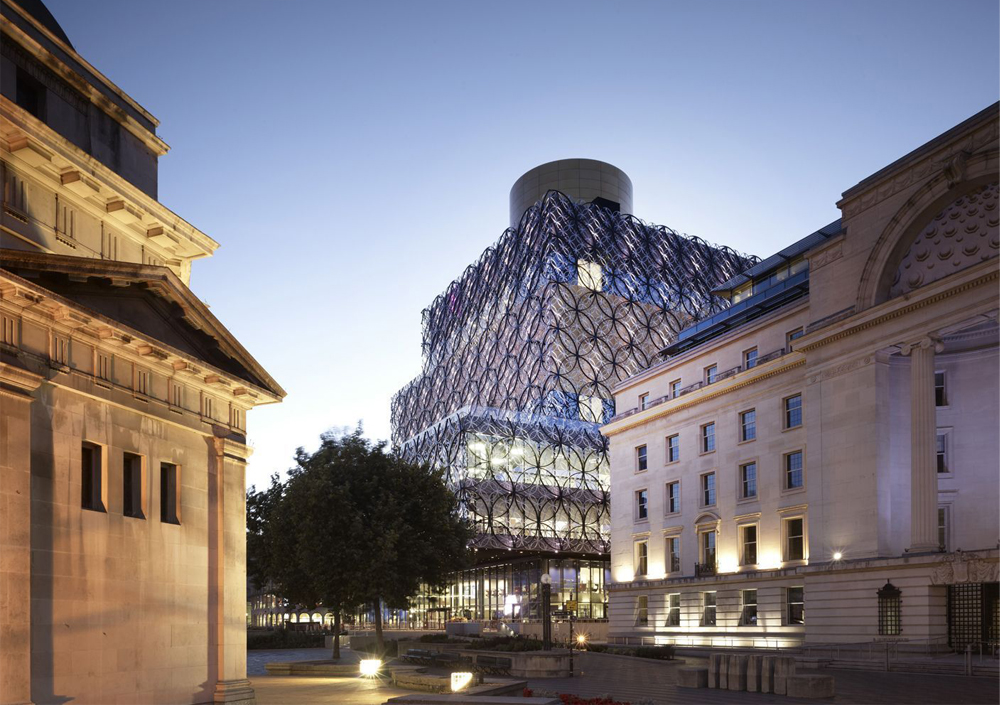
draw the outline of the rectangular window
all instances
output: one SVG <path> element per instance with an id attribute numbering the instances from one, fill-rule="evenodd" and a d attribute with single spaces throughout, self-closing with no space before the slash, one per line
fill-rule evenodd
<path id="1" fill-rule="evenodd" d="M 717 381 L 717 365 L 712 365 L 705 368 L 704 373 L 704 379 L 706 384 L 711 384 Z"/>
<path id="2" fill-rule="evenodd" d="M 791 625 L 804 624 L 804 588 L 800 586 L 798 587 L 790 587 L 786 589 L 786 614 L 787 624 Z"/>
<path id="3" fill-rule="evenodd" d="M 681 387 L 681 380 L 679 379 L 671 382 L 670 385 L 670 398 L 678 398 Z"/>
<path id="4" fill-rule="evenodd" d="M 136 392 L 147 396 L 149 392 L 149 372 L 142 369 L 136 368 L 136 381 L 135 390 Z"/>
<path id="5" fill-rule="evenodd" d="M 577 264 L 578 282 L 579 286 L 598 292 L 602 291 L 603 287 L 603 274 L 601 264 L 582 259 L 578 259 Z"/>
<path id="6" fill-rule="evenodd" d="M 740 413 L 740 440 L 743 442 L 755 440 L 756 436 L 756 413 L 754 408 Z"/>
<path id="7" fill-rule="evenodd" d="M 785 429 L 788 429 L 797 427 L 802 425 L 802 398 L 800 394 L 785 398 L 784 403 Z"/>
<path id="8" fill-rule="evenodd" d="M 635 577 L 643 577 L 647 575 L 648 569 L 648 541 L 636 541 L 634 547 L 634 567 Z"/>
<path id="9" fill-rule="evenodd" d="M 665 542 L 667 568 L 669 573 L 675 573 L 680 572 L 680 541 L 679 537 L 668 537 Z"/>
<path id="10" fill-rule="evenodd" d="M 666 484 L 666 498 L 667 514 L 673 514 L 678 513 L 680 509 L 679 481 L 675 481 Z"/>
<path id="11" fill-rule="evenodd" d="M 45 121 L 46 89 L 42 83 L 22 68 L 17 66 L 15 84 L 15 103 L 39 120 Z"/>
<path id="12" fill-rule="evenodd" d="M 804 560 L 804 520 L 800 517 L 785 520 L 785 561 L 791 561 Z"/>
<path id="13" fill-rule="evenodd" d="M 943 371 L 937 371 L 935 374 L 935 404 L 939 407 L 948 406 L 948 399 L 946 383 L 946 373 Z"/>
<path id="14" fill-rule="evenodd" d="M 713 472 L 702 475 L 702 506 L 707 507 L 716 505 L 716 497 L 715 473 Z"/>
<path id="15" fill-rule="evenodd" d="M 173 524 L 179 524 L 179 497 L 178 470 L 176 465 L 163 462 L 160 466 L 161 473 L 160 494 L 160 514 L 161 522 Z"/>
<path id="16" fill-rule="evenodd" d="M 716 592 L 702 592 L 703 610 L 703 626 L 716 626 Z"/>
<path id="17" fill-rule="evenodd" d="M 203 408 L 202 415 L 207 418 L 211 419 L 214 418 L 214 409 L 213 398 L 209 396 L 203 396 Z"/>
<path id="18" fill-rule="evenodd" d="M 802 451 L 795 451 L 785 455 L 785 489 L 790 490 L 804 487 L 803 462 L 803 456 Z"/>
<path id="19" fill-rule="evenodd" d="M 901 591 L 888 582 L 883 588 L 877 591 L 878 605 L 878 635 L 893 636 L 901 634 Z"/>
<path id="20" fill-rule="evenodd" d="M 755 498 L 757 495 L 757 469 L 756 462 L 749 462 L 740 466 L 740 479 L 741 499 Z"/>
<path id="21" fill-rule="evenodd" d="M 937 512 L 938 544 L 939 551 L 944 552 L 948 552 L 950 533 L 950 511 L 948 506 L 943 506 L 938 508 Z"/>
<path id="22" fill-rule="evenodd" d="M 645 410 L 648 405 L 649 396 L 648 392 L 643 394 L 639 395 L 639 401 L 638 408 L 641 410 Z"/>
<path id="23" fill-rule="evenodd" d="M 801 327 L 788 332 L 786 335 L 786 347 L 790 352 L 791 348 L 791 343 L 804 335 L 804 329 Z"/>
<path id="24" fill-rule="evenodd" d="M 743 354 L 744 369 L 749 370 L 757 365 L 758 351 L 756 347 L 746 350 Z"/>
<path id="25" fill-rule="evenodd" d="M 756 524 L 740 527 L 741 553 L 740 559 L 742 565 L 752 566 L 757 564 L 757 537 L 758 533 Z"/>
<path id="26" fill-rule="evenodd" d="M 18 346 L 17 333 L 17 320 L 12 316 L 3 313 L 0 317 L 0 342 L 7 345 L 14 346 Z"/>
<path id="27" fill-rule="evenodd" d="M 675 462 L 680 460 L 679 441 L 679 434 L 675 434 L 666 438 L 666 449 L 667 457 L 666 459 L 668 463 Z"/>
<path id="28" fill-rule="evenodd" d="M 643 445 L 636 448 L 636 471 L 641 472 L 647 470 L 648 465 L 647 458 L 647 447 Z"/>
<path id="29" fill-rule="evenodd" d="M 648 626 L 648 596 L 643 595 L 636 598 L 635 617 L 635 626 Z"/>
<path id="30" fill-rule="evenodd" d="M 700 549 L 702 564 L 707 567 L 706 574 L 714 574 L 714 570 L 716 565 L 716 546 L 717 532 L 713 530 L 700 532 L 701 542 Z"/>
<path id="31" fill-rule="evenodd" d="M 666 626 L 680 626 L 680 593 L 672 593 L 667 595 L 667 613 Z"/>
<path id="32" fill-rule="evenodd" d="M 81 506 L 85 509 L 102 512 L 106 511 L 103 500 L 103 468 L 102 447 L 85 441 L 82 445 L 81 468 L 82 499 Z"/>
<path id="33" fill-rule="evenodd" d="M 742 611 L 740 623 L 743 626 L 757 626 L 757 589 L 741 590 L 742 606 Z"/>
<path id="34" fill-rule="evenodd" d="M 715 441 L 715 423 L 713 422 L 701 427 L 702 435 L 702 452 L 705 453 L 714 451 L 716 446 Z"/>
<path id="35" fill-rule="evenodd" d="M 178 383 L 171 383 L 171 395 L 170 400 L 172 405 L 179 408 L 183 407 L 183 386 Z"/>
<path id="36" fill-rule="evenodd" d="M 53 334 L 52 343 L 52 360 L 57 363 L 65 365 L 67 364 L 68 358 L 69 340 L 62 336 Z"/>
<path id="37" fill-rule="evenodd" d="M 124 452 L 123 457 L 123 515 L 130 517 L 144 519 L 143 507 L 142 476 L 142 457 L 132 453 Z"/>
<path id="38" fill-rule="evenodd" d="M 936 438 L 936 447 L 937 473 L 947 473 L 951 472 L 948 461 L 948 435 L 947 431 L 938 430 Z"/>
<path id="39" fill-rule="evenodd" d="M 641 521 L 648 519 L 648 493 L 646 489 L 636 491 L 636 518 Z"/>

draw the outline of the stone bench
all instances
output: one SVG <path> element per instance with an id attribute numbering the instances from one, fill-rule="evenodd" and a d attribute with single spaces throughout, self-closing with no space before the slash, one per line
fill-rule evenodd
<path id="1" fill-rule="evenodd" d="M 829 675 L 816 675 L 798 674 L 787 677 L 786 692 L 789 697 L 806 698 L 831 698 L 835 696 L 834 677 Z"/>
<path id="2" fill-rule="evenodd" d="M 707 688 L 709 681 L 709 668 L 687 667 L 678 669 L 678 686 L 688 688 Z"/>

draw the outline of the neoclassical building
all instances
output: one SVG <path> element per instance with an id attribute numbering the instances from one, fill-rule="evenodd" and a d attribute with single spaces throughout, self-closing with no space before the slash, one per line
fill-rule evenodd
<path id="1" fill-rule="evenodd" d="M 218 244 L 157 201 L 157 161 L 169 148 L 156 134 L 157 120 L 81 56 L 39 0 L 3 1 L 0 69 L 0 167 L 2 174 L 0 248 L 0 703 L 165 703 L 254 702 L 245 669 L 245 511 L 246 413 L 255 406 L 281 401 L 284 391 L 188 288 L 193 260 L 212 255 Z"/>
<path id="2" fill-rule="evenodd" d="M 1000 465 L 998 375 L 998 249 L 998 105 L 993 105 L 849 188 L 838 203 L 841 218 L 744 271 L 715 289 L 729 304 L 725 310 L 680 332 L 655 365 L 614 387 L 617 415 L 601 431 L 610 438 L 612 539 L 611 634 L 613 641 L 707 645 L 786 646 L 809 643 L 903 640 L 938 648 L 997 643 L 1000 627 L 998 584 L 998 469 Z"/>

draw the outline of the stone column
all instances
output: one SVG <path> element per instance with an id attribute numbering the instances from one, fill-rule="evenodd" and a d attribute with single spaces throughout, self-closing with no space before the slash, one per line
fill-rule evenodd
<path id="1" fill-rule="evenodd" d="M 937 503 L 938 499 L 936 453 L 935 353 L 941 350 L 941 342 L 931 337 L 926 337 L 902 347 L 902 353 L 911 357 L 911 382 L 910 386 L 911 410 L 911 534 L 909 553 L 938 551 L 937 530 Z"/>
<path id="2" fill-rule="evenodd" d="M 246 675 L 246 566 L 245 465 L 251 451 L 245 445 L 226 438 L 209 438 L 209 560 L 210 640 L 209 649 L 210 671 L 215 677 L 213 702 L 245 705 L 256 705 L 255 694 Z"/>
<path id="3" fill-rule="evenodd" d="M 41 384 L 42 377 L 0 361 L 0 705 L 31 705 L 31 464 L 31 404 L 34 390 Z"/>

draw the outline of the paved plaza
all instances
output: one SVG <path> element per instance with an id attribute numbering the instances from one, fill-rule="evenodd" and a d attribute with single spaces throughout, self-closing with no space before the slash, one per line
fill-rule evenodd
<path id="1" fill-rule="evenodd" d="M 804 700 L 769 694 L 743 693 L 704 689 L 695 690 L 676 687 L 676 670 L 681 664 L 589 653 L 576 656 L 577 676 L 573 678 L 533 680 L 528 684 L 537 694 L 572 693 L 588 697 L 608 694 L 621 701 L 672 704 L 710 705 L 728 703 L 795 705 L 801 703 L 829 702 L 859 705 L 895 704 L 994 705 L 1000 700 L 1000 685 L 995 679 L 913 674 L 833 670 L 822 671 L 835 677 L 837 696 L 829 700 Z M 392 697 L 409 693 L 382 682 L 356 678 L 336 678 L 267 676 L 263 665 L 268 662 L 328 658 L 329 652 L 324 649 L 248 651 L 248 674 L 256 690 L 259 705 L 306 705 L 336 703 L 340 705 L 377 705 Z M 705 665 L 705 659 L 684 657 L 685 666 Z M 352 658 L 348 649 L 344 658 Z"/>

